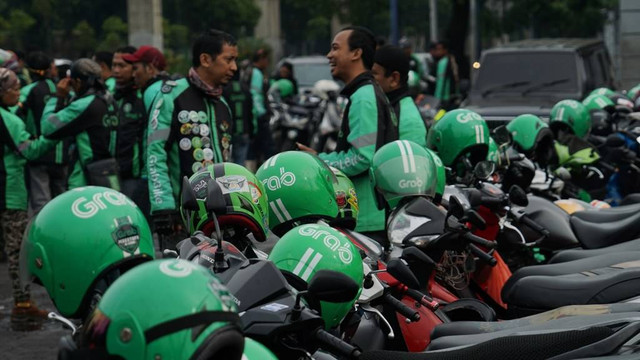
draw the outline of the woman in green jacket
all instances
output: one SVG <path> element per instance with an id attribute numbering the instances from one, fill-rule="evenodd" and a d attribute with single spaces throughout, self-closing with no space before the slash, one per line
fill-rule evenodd
<path id="1" fill-rule="evenodd" d="M 14 302 L 14 307 L 11 314 L 11 329 L 24 331 L 38 329 L 46 316 L 46 312 L 40 310 L 31 302 L 29 288 L 20 284 L 19 273 L 19 255 L 22 237 L 28 221 L 27 208 L 27 194 L 25 176 L 25 167 L 28 160 L 36 159 L 55 146 L 56 142 L 45 139 L 41 137 L 36 140 L 32 139 L 30 134 L 26 131 L 24 122 L 20 118 L 9 111 L 9 107 L 15 106 L 18 102 L 20 94 L 20 83 L 14 72 L 5 68 L 0 68 L 0 156 L 3 160 L 0 164 L 0 222 L 4 238 L 5 250 L 8 259 L 9 273 L 12 282 Z"/>

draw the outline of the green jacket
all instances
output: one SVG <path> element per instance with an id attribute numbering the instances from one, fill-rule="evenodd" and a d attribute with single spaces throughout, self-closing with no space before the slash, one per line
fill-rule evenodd
<path id="1" fill-rule="evenodd" d="M 264 76 L 261 70 L 253 66 L 251 79 L 250 84 L 250 89 L 253 101 L 253 105 L 256 118 L 259 118 L 267 114 L 267 108 L 265 105 L 265 95 L 264 97 L 265 89 Z"/>
<path id="2" fill-rule="evenodd" d="M 338 144 L 335 152 L 319 154 L 319 157 L 330 165 L 339 169 L 352 180 L 357 194 L 360 209 L 356 231 L 362 232 L 383 230 L 385 226 L 385 215 L 383 210 L 378 210 L 375 202 L 374 193 L 368 176 L 375 151 L 384 144 L 398 139 L 398 123 L 383 92 L 374 82 L 370 72 L 365 72 L 357 77 L 342 90 L 342 95 L 348 97 L 349 101 L 345 109 L 340 132 L 338 136 Z"/>
<path id="3" fill-rule="evenodd" d="M 408 94 L 408 89 L 404 87 L 387 93 L 387 96 L 394 112 L 399 122 L 399 140 L 409 140 L 414 142 L 421 146 L 426 147 L 426 138 L 427 132 L 426 125 L 418 109 L 413 100 Z"/>
<path id="4" fill-rule="evenodd" d="M 116 117 L 115 103 L 111 104 L 106 98 L 104 93 L 91 90 L 78 98 L 74 98 L 67 106 L 64 99 L 53 98 L 48 102 L 43 115 L 42 128 L 43 135 L 50 139 L 63 139 L 71 137 L 75 140 L 74 158 L 72 162 L 72 170 L 68 180 L 69 188 L 73 188 L 87 185 L 86 178 L 84 172 L 87 165 L 92 162 L 113 157 L 111 150 L 111 133 L 113 129 L 112 117 Z"/>
<path id="5" fill-rule="evenodd" d="M 40 137 L 36 140 L 32 140 L 30 134 L 26 131 L 24 122 L 17 116 L 5 108 L 0 107 L 0 116 L 2 120 L 0 124 L 0 139 L 1 143 L 0 148 L 2 163 L 0 163 L 0 210 L 10 209 L 13 210 L 27 210 L 27 193 L 25 171 L 25 166 L 28 160 L 37 159 L 55 146 L 55 142 Z"/>
<path id="6" fill-rule="evenodd" d="M 176 211 L 179 206 L 178 202 L 183 175 L 189 177 L 197 171 L 211 164 L 230 160 L 232 121 L 229 109 L 223 98 L 217 99 L 208 96 L 190 83 L 188 79 L 181 79 L 176 81 L 165 81 L 151 108 L 148 128 L 147 149 L 147 170 L 152 214 L 159 211 Z"/>

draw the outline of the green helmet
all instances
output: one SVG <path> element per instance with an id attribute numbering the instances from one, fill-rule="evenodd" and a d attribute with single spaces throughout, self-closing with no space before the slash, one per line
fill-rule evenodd
<path id="1" fill-rule="evenodd" d="M 405 140 L 396 140 L 381 147 L 374 155 L 371 168 L 371 179 L 374 191 L 382 197 L 390 209 L 394 209 L 403 198 L 415 196 L 428 196 L 432 198 L 435 196 L 438 178 L 435 165 L 431 156 L 423 147 L 411 141 Z"/>
<path id="2" fill-rule="evenodd" d="M 185 260 L 172 259 L 151 262 L 137 267 L 121 277 L 109 288 L 93 313 L 83 326 L 79 342 L 81 347 L 126 359 L 207 359 L 218 358 L 241 359 L 245 345 L 233 297 L 219 280 L 205 268 Z"/>
<path id="3" fill-rule="evenodd" d="M 462 156 L 470 156 L 473 163 L 480 161 L 485 160 L 488 152 L 489 137 L 489 129 L 484 119 L 478 114 L 472 111 L 464 109 L 457 109 L 446 113 L 440 120 L 438 120 L 428 132 L 427 141 L 427 147 L 436 151 L 445 166 L 452 166 Z"/>
<path id="4" fill-rule="evenodd" d="M 439 156 L 433 151 L 429 149 L 425 149 L 430 156 L 434 164 L 435 168 L 436 180 L 436 186 L 434 200 L 438 204 L 443 197 L 446 185 L 446 170 Z"/>
<path id="5" fill-rule="evenodd" d="M 486 160 L 491 161 L 498 164 L 500 156 L 499 149 L 499 148 L 496 142 L 490 136 L 489 140 L 489 144 L 487 156 Z"/>
<path id="6" fill-rule="evenodd" d="M 591 129 L 591 121 L 589 112 L 585 106 L 581 103 L 579 101 L 567 99 L 556 103 L 551 110 L 550 115 L 550 126 L 555 134 L 560 129 L 569 129 L 575 135 L 581 138 L 587 137 Z M 593 95 L 598 97 L 601 95 Z"/>
<path id="7" fill-rule="evenodd" d="M 609 96 L 615 93 L 614 92 L 614 91 L 610 89 L 604 87 L 600 87 L 593 90 L 589 95 L 598 95 Z"/>
<path id="8" fill-rule="evenodd" d="M 189 182 L 196 195 L 199 211 L 195 212 L 181 208 L 182 218 L 189 232 L 192 233 L 198 230 L 203 231 L 208 237 L 214 230 L 214 224 L 208 217 L 205 205 L 207 194 L 207 183 L 212 179 L 216 181 L 222 190 L 226 204 L 226 213 L 221 215 L 216 213 L 222 230 L 233 229 L 234 234 L 242 236 L 249 232 L 253 235 L 256 240 L 261 242 L 266 240 L 268 229 L 268 211 L 267 198 L 264 188 L 256 176 L 244 167 L 233 163 L 218 163 L 202 169 L 190 177 Z"/>
<path id="9" fill-rule="evenodd" d="M 318 157 L 305 152 L 297 151 L 288 151 L 276 155 L 270 158 L 258 169 L 256 176 L 263 183 L 269 202 L 269 223 L 273 232 L 280 237 L 300 221 L 314 221 L 318 219 L 333 220 L 338 214 L 339 209 L 336 201 L 334 187 L 337 183 L 336 177 L 327 165 Z"/>
<path id="10" fill-rule="evenodd" d="M 537 116 L 530 114 L 524 114 L 518 116 L 510 121 L 507 125 L 507 129 L 511 134 L 516 150 L 531 158 L 539 141 L 548 136 L 553 136 L 548 125 Z"/>
<path id="11" fill-rule="evenodd" d="M 588 111 L 597 110 L 605 110 L 614 109 L 615 105 L 613 101 L 608 97 L 603 95 L 595 94 L 590 95 L 581 102 L 586 107 Z"/>
<path id="12" fill-rule="evenodd" d="M 640 94 L 640 84 L 639 84 L 628 90 L 627 95 L 630 100 L 635 101 L 638 97 Z"/>
<path id="13" fill-rule="evenodd" d="M 245 360 L 279 360 L 270 350 L 260 343 L 250 338 L 245 338 L 245 344 L 244 351 L 242 359 Z"/>
<path id="14" fill-rule="evenodd" d="M 73 189 L 58 196 L 45 205 L 28 227 L 23 239 L 20 262 L 22 284 L 26 285 L 34 278 L 44 286 L 59 312 L 66 317 L 84 318 L 90 311 L 114 277 L 140 263 L 154 258 L 154 250 L 151 232 L 144 216 L 137 206 L 123 194 L 108 188 L 90 186 Z"/>
<path id="15" fill-rule="evenodd" d="M 269 88 L 269 92 L 273 92 L 278 91 L 281 98 L 286 98 L 294 95 L 294 86 L 290 79 L 279 79 L 274 82 Z"/>
<path id="16" fill-rule="evenodd" d="M 334 187 L 337 204 L 339 208 L 338 217 L 332 222 L 332 226 L 336 226 L 351 229 L 355 229 L 359 210 L 358 200 L 355 188 L 351 180 L 342 172 L 336 168 L 330 167 L 337 179 L 337 183 L 334 184 Z"/>
<path id="17" fill-rule="evenodd" d="M 363 278 L 363 268 L 358 249 L 351 243 L 347 237 L 340 232 L 326 225 L 318 224 L 308 224 L 294 228 L 281 237 L 272 250 L 268 259 L 272 261 L 278 268 L 292 273 L 305 281 L 309 281 L 318 270 L 331 270 L 343 273 L 355 281 L 362 290 Z M 320 302 L 321 314 L 327 329 L 337 326 L 353 306 L 360 293 L 351 301 L 342 303 L 334 303 Z"/>

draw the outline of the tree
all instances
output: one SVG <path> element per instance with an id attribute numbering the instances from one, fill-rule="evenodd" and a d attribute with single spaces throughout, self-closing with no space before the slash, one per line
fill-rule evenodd
<path id="1" fill-rule="evenodd" d="M 102 25 L 103 39 L 98 46 L 98 50 L 114 52 L 113 51 L 118 48 L 125 45 L 128 32 L 128 26 L 119 16 L 112 16 L 104 20 Z"/>
<path id="2" fill-rule="evenodd" d="M 87 21 L 81 21 L 76 25 L 72 31 L 72 35 L 74 39 L 75 48 L 80 52 L 81 56 L 88 56 L 95 51 L 96 40 L 95 37 L 95 31 Z"/>

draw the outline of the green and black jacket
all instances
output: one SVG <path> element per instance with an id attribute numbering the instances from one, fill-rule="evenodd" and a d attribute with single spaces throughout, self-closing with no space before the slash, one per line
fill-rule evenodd
<path id="1" fill-rule="evenodd" d="M 224 99 L 215 99 L 206 95 L 199 89 L 191 84 L 187 78 L 174 81 L 169 80 L 164 82 L 151 108 L 147 142 L 147 167 L 151 209 L 151 213 L 162 211 L 174 211 L 178 209 L 177 201 L 181 187 L 181 180 L 183 176 L 189 177 L 197 171 L 211 164 L 230 161 L 232 122 L 230 111 Z"/>
<path id="2" fill-rule="evenodd" d="M 247 134 L 251 136 L 255 135 L 257 130 L 257 120 L 254 115 L 253 100 L 251 92 L 248 86 L 239 80 L 233 80 L 224 88 L 223 95 L 230 108 L 234 124 L 234 131 L 233 135 L 240 135 Z"/>
<path id="3" fill-rule="evenodd" d="M 399 123 L 399 140 L 409 140 L 414 142 L 426 148 L 426 137 L 427 131 L 425 122 L 423 120 L 417 107 L 410 96 L 407 87 L 402 87 L 386 94 Z"/>
<path id="4" fill-rule="evenodd" d="M 20 96 L 20 106 L 17 111 L 16 114 L 22 118 L 25 123 L 27 132 L 38 138 L 41 134 L 41 121 L 45 106 L 49 99 L 55 95 L 56 91 L 56 87 L 52 80 L 43 78 L 40 79 L 22 88 Z M 67 164 L 69 160 L 69 141 L 60 141 L 52 151 L 48 152 L 41 157 L 29 162 L 42 165 L 58 165 Z"/>
<path id="5" fill-rule="evenodd" d="M 84 173 L 86 166 L 92 162 L 113 157 L 111 142 L 111 135 L 114 125 L 117 121 L 117 115 L 113 99 L 109 100 L 106 93 L 100 90 L 91 89 L 83 95 L 74 99 L 67 105 L 65 99 L 53 98 L 48 102 L 43 115 L 42 128 L 43 135 L 50 139 L 60 139 L 71 138 L 75 140 L 72 163 L 72 171 L 69 178 L 69 188 L 73 188 L 87 185 L 86 178 Z"/>
<path id="6" fill-rule="evenodd" d="M 131 86 L 120 88 L 116 88 L 114 96 L 118 110 L 118 120 L 115 152 L 119 167 L 121 179 L 140 178 L 144 165 L 143 157 L 144 141 L 147 123 L 146 110 L 143 101 L 141 91 Z"/>
<path id="7" fill-rule="evenodd" d="M 24 122 L 19 117 L 12 113 L 6 108 L 0 106 L 0 157 L 2 161 L 0 164 L 0 210 L 27 210 L 27 191 L 25 175 L 25 167 L 28 160 L 37 159 L 55 146 L 55 142 L 40 137 L 36 140 L 32 140 L 31 134 L 26 131 Z"/>
<path id="8" fill-rule="evenodd" d="M 385 226 L 384 222 L 385 218 L 384 211 L 378 210 L 375 201 L 368 174 L 375 151 L 385 144 L 398 139 L 398 122 L 385 94 L 375 82 L 370 72 L 364 72 L 344 87 L 341 94 L 349 100 L 344 112 L 340 131 L 335 152 L 319 154 L 320 158 L 332 166 L 337 168 L 350 178 L 354 184 L 360 206 L 360 210 L 356 232 L 383 230 Z"/>

